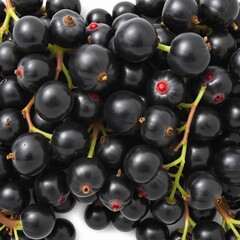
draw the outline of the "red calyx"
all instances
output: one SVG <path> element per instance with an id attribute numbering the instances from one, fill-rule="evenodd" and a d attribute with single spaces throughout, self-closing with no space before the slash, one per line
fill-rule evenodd
<path id="1" fill-rule="evenodd" d="M 169 90 L 169 86 L 168 82 L 164 81 L 161 81 L 157 83 L 156 86 L 156 91 L 161 94 L 166 94 Z"/>
<path id="2" fill-rule="evenodd" d="M 208 73 L 204 75 L 204 80 L 208 82 L 213 80 L 215 77 L 216 76 L 212 73 Z"/>
<path id="3" fill-rule="evenodd" d="M 112 203 L 110 205 L 112 210 L 115 212 L 119 211 L 122 206 L 122 202 L 118 200 L 114 200 L 110 202 Z"/>
<path id="4" fill-rule="evenodd" d="M 66 202 L 66 198 L 64 197 L 62 197 L 59 202 L 61 203 L 59 204 L 62 204 Z"/>
<path id="5" fill-rule="evenodd" d="M 21 66 L 16 70 L 14 72 L 18 77 L 22 78 L 23 76 L 23 67 Z"/>
<path id="6" fill-rule="evenodd" d="M 89 96 L 92 100 L 97 101 L 99 100 L 99 97 L 97 93 L 93 92 L 92 92 L 88 94 L 90 95 Z"/>
<path id="7" fill-rule="evenodd" d="M 146 198 L 147 200 L 148 196 L 148 193 L 141 189 L 139 189 L 138 192 L 139 197 L 142 198 Z"/>
<path id="8" fill-rule="evenodd" d="M 224 96 L 223 94 L 217 94 L 213 96 L 213 101 L 217 103 L 219 103 L 223 101 L 225 97 Z"/>
<path id="9" fill-rule="evenodd" d="M 95 22 L 92 22 L 89 26 L 90 31 L 91 30 L 94 30 L 98 28 L 99 26 L 99 24 Z"/>

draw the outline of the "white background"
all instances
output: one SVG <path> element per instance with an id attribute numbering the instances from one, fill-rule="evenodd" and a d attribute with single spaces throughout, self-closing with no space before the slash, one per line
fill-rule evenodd
<path id="1" fill-rule="evenodd" d="M 98 231 L 89 228 L 86 224 L 84 220 L 84 213 L 85 207 L 83 204 L 77 203 L 75 207 L 70 213 L 58 215 L 58 217 L 62 217 L 66 218 L 72 222 L 75 226 L 77 233 L 76 240 L 130 240 L 134 240 L 136 239 L 135 235 L 135 231 L 124 233 L 117 230 L 110 224 L 106 229 Z M 93 9 L 96 8 L 102 8 L 106 10 L 111 14 L 112 12 L 112 8 L 121 0 L 79 0 L 81 1 L 82 9 L 82 16 L 85 18 L 88 12 Z M 127 1 L 135 3 L 135 0 L 127 0 Z M 68 240 L 66 239 L 61 239 L 64 240 Z"/>

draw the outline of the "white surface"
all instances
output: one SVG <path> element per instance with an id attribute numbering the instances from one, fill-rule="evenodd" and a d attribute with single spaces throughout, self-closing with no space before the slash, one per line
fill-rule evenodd
<path id="1" fill-rule="evenodd" d="M 77 233 L 76 240 L 135 240 L 135 231 L 124 233 L 117 230 L 110 224 L 106 229 L 98 231 L 89 228 L 86 224 L 84 220 L 84 215 L 85 205 L 78 203 L 77 203 L 75 207 L 70 213 L 66 214 L 61 214 L 57 216 L 66 218 L 71 221 L 74 225 L 76 229 Z M 82 9 L 82 16 L 85 18 L 88 12 L 93 9 L 96 8 L 102 8 L 106 10 L 111 14 L 112 12 L 112 8 L 121 0 L 79 0 L 81 1 Z M 127 1 L 135 3 L 135 0 L 127 0 Z M 65 240 L 69 240 L 67 239 L 62 239 Z"/>

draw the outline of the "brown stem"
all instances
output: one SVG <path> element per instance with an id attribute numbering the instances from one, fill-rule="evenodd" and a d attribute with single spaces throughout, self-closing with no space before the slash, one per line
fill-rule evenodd
<path id="1" fill-rule="evenodd" d="M 99 132 L 102 125 L 103 121 L 102 119 L 99 119 L 94 125 L 92 133 L 92 139 L 97 139 L 98 137 Z"/>
<path id="2" fill-rule="evenodd" d="M 200 22 L 198 18 L 198 16 L 193 16 L 191 20 L 192 24 L 195 25 L 201 24 L 200 23 Z"/>
<path id="3" fill-rule="evenodd" d="M 9 231 L 9 235 L 12 236 L 13 234 L 13 230 L 17 227 L 18 227 L 22 225 L 20 220 L 12 220 L 6 217 L 1 213 L 0 214 L 0 223 L 6 226 L 7 229 L 8 227 Z"/>
<path id="4" fill-rule="evenodd" d="M 236 31 L 237 31 L 239 27 L 238 26 L 233 20 L 231 23 L 232 28 Z"/>
<path id="5" fill-rule="evenodd" d="M 104 73 L 100 73 L 98 76 L 98 81 L 101 82 L 99 83 L 104 82 L 108 80 L 108 76 L 107 73 L 103 72 Z"/>
<path id="6" fill-rule="evenodd" d="M 28 125 L 28 126 L 30 130 L 33 126 L 34 128 L 34 126 L 31 119 L 30 112 L 33 105 L 34 105 L 35 97 L 33 97 L 27 105 L 22 111 L 22 113 L 24 117 L 25 118 L 26 118 Z"/>
<path id="7" fill-rule="evenodd" d="M 7 160 L 11 160 L 9 159 L 14 160 L 16 159 L 15 153 L 9 153 L 6 157 Z"/>
<path id="8" fill-rule="evenodd" d="M 219 196 L 218 195 L 215 199 L 215 208 L 220 215 L 226 220 L 230 220 L 232 218 L 232 214 L 228 205 L 224 198 L 225 197 Z"/>
<path id="9" fill-rule="evenodd" d="M 92 44 L 92 37 L 90 36 L 89 35 L 87 39 L 89 44 Z"/>
<path id="10" fill-rule="evenodd" d="M 102 136 L 100 139 L 100 143 L 103 145 L 107 144 L 108 140 L 107 136 Z"/>
<path id="11" fill-rule="evenodd" d="M 62 72 L 63 58 L 63 53 L 56 53 L 56 57 L 57 63 L 56 71 L 54 80 L 58 80 L 61 70 Z"/>
<path id="12" fill-rule="evenodd" d="M 188 119 L 186 123 L 186 127 L 185 129 L 184 136 L 181 142 L 175 147 L 174 151 L 177 152 L 183 145 L 183 144 L 187 143 L 188 138 L 190 131 L 191 124 L 196 110 L 197 108 L 196 104 L 194 103 L 193 103 L 189 114 Z"/>
<path id="13" fill-rule="evenodd" d="M 6 6 L 7 10 L 11 8 L 13 8 L 13 4 L 11 0 L 6 0 Z"/>
<path id="14" fill-rule="evenodd" d="M 121 177 L 122 175 L 122 171 L 123 170 L 119 169 L 116 175 L 117 177 Z"/>
<path id="15" fill-rule="evenodd" d="M 188 220 L 190 219 L 189 205 L 188 205 L 190 198 L 189 200 L 190 195 L 188 198 L 188 196 L 184 198 L 185 213 L 185 219 Z"/>

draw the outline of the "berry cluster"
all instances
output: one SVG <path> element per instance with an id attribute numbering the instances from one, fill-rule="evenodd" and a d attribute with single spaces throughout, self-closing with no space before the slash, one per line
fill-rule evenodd
<path id="1" fill-rule="evenodd" d="M 136 0 L 136 5 L 129 2 L 119 2 L 113 9 L 112 15 L 103 9 L 93 9 L 84 20 L 81 15 L 81 3 L 77 0 L 47 0 L 45 7 L 42 0 L 0 0 L 0 200 L 0 239 L 23 240 L 31 239 L 60 240 L 76 240 L 75 227 L 66 219 L 56 219 L 55 213 L 65 213 L 71 211 L 77 201 L 87 205 L 84 217 L 88 226 L 97 230 L 105 228 L 110 222 L 121 231 L 130 231 L 136 229 L 136 240 L 240 240 L 240 211 L 236 212 L 240 205 L 240 57 L 239 4 L 237 0 Z M 167 226 L 177 224 L 182 218 L 186 219 L 181 229 L 176 229 L 170 234 Z M 213 220 L 217 212 L 222 216 L 222 224 Z"/>

